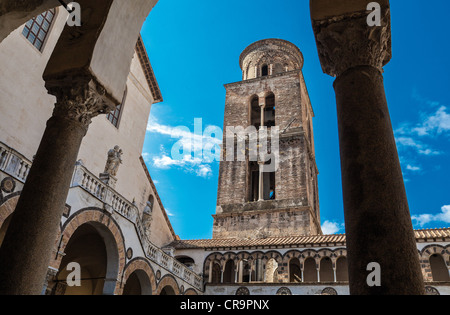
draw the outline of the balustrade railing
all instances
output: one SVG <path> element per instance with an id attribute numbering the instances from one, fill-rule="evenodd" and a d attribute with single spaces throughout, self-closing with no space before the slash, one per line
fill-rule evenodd
<path id="1" fill-rule="evenodd" d="M 139 237 L 144 249 L 146 249 L 146 257 L 175 275 L 179 277 L 197 289 L 202 291 L 202 278 L 187 267 L 179 262 L 173 257 L 167 254 L 161 249 L 149 241 L 146 235 L 144 225 L 138 214 L 139 212 L 136 206 L 123 197 L 113 189 L 104 183 L 97 177 L 87 170 L 81 163 L 77 163 L 72 182 L 72 187 L 80 187 L 101 201 L 112 210 L 118 213 L 130 221 L 134 223 Z"/>
<path id="2" fill-rule="evenodd" d="M 109 186 L 102 181 L 79 162 L 76 165 L 72 181 L 71 188 L 79 187 L 105 204 L 105 208 L 111 212 L 116 212 L 133 223 L 134 223 L 140 240 L 143 246 L 146 250 L 145 254 L 147 258 L 185 281 L 197 289 L 202 291 L 202 277 L 196 274 L 187 267 L 179 262 L 173 257 L 167 254 L 161 249 L 149 241 L 146 235 L 145 229 L 137 207 Z M 15 150 L 0 142 L 0 170 L 20 181 L 24 184 L 31 168 L 32 162 Z"/>
<path id="3" fill-rule="evenodd" d="M 25 182 L 31 168 L 32 162 L 26 158 L 21 154 L 13 149 L 0 142 L 0 170 L 15 178 L 23 183 Z"/>

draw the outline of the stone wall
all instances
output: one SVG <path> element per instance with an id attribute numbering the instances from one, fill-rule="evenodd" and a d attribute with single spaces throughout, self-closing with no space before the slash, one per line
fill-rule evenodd
<path id="1" fill-rule="evenodd" d="M 275 174 L 276 200 L 255 202 L 251 197 L 251 171 L 249 161 L 241 162 L 224 161 L 220 164 L 218 197 L 213 238 L 246 238 L 320 234 L 319 210 L 317 180 L 317 168 L 315 162 L 312 134 L 312 119 L 313 115 L 301 70 L 295 70 L 279 74 L 252 79 L 226 85 L 226 100 L 224 124 L 225 133 L 228 127 L 242 127 L 246 128 L 251 125 L 251 101 L 256 95 L 259 99 L 259 104 L 264 105 L 266 96 L 272 92 L 275 96 L 275 121 L 280 130 L 280 152 L 279 167 Z M 225 138 L 224 143 L 224 158 L 226 155 L 227 143 Z"/>

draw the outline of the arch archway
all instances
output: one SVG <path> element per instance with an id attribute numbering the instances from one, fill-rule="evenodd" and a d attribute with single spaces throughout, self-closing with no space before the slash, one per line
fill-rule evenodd
<path id="1" fill-rule="evenodd" d="M 250 101 L 250 114 L 251 120 L 250 125 L 254 126 L 257 129 L 259 129 L 262 123 L 261 120 L 261 108 L 259 102 L 259 98 L 257 95 L 253 95 Z"/>
<path id="2" fill-rule="evenodd" d="M 180 290 L 176 281 L 172 276 L 168 275 L 166 275 L 160 280 L 156 294 L 157 295 L 178 295 L 180 294 Z"/>
<path id="3" fill-rule="evenodd" d="M 0 224 L 0 248 L 2 244 L 8 228 L 12 217 L 12 214 L 11 214 L 1 223 Z"/>
<path id="4" fill-rule="evenodd" d="M 195 296 L 199 294 L 193 289 L 189 289 L 187 290 L 186 291 L 184 295 L 189 296 Z"/>
<path id="5" fill-rule="evenodd" d="M 274 283 L 278 282 L 278 269 L 279 265 L 278 261 L 274 258 L 272 258 L 267 261 L 265 271 L 265 282 L 270 283 Z"/>
<path id="6" fill-rule="evenodd" d="M 149 277 L 147 275 L 144 270 L 135 270 L 129 277 L 123 289 L 123 295 L 152 295 L 152 289 Z"/>
<path id="7" fill-rule="evenodd" d="M 339 257 L 336 262 L 336 281 L 341 282 L 347 282 L 349 281 L 348 270 L 348 262 L 346 257 L 342 256 L 343 257 Z"/>
<path id="8" fill-rule="evenodd" d="M 307 258 L 304 262 L 304 281 L 307 282 L 318 282 L 317 273 L 317 268 L 315 259 L 310 257 L 311 258 Z"/>
<path id="9" fill-rule="evenodd" d="M 446 277 L 444 271 L 449 266 L 450 268 L 450 252 L 444 247 L 440 245 L 434 244 L 426 247 L 422 249 L 421 256 L 422 261 L 425 266 L 423 269 L 423 275 L 426 281 L 442 281 L 434 279 L 445 279 Z"/>
<path id="10" fill-rule="evenodd" d="M 221 270 L 220 263 L 219 265 L 216 261 L 215 263 L 213 263 L 212 271 L 212 275 L 211 282 L 213 284 L 217 284 L 221 283 Z"/>
<path id="11" fill-rule="evenodd" d="M 67 220 L 62 229 L 62 233 L 59 242 L 61 245 L 57 252 L 66 253 L 67 246 L 75 232 L 84 224 L 88 224 L 95 228 L 100 235 L 105 241 L 106 248 L 109 254 L 107 259 L 110 259 L 117 254 L 117 270 L 111 265 L 108 266 L 107 281 L 106 281 L 103 294 L 120 294 L 120 282 L 116 279 L 121 279 L 122 273 L 125 268 L 126 257 L 125 256 L 125 245 L 123 236 L 119 226 L 111 216 L 99 209 L 91 208 L 87 208 L 79 211 Z M 60 271 L 63 258 L 60 254 L 51 264 L 54 267 Z"/>
<path id="12" fill-rule="evenodd" d="M 127 264 L 127 266 L 124 272 L 122 288 L 119 294 L 126 295 L 155 295 L 157 286 L 155 274 L 152 268 L 148 262 L 144 259 L 140 258 L 136 258 Z"/>
<path id="13" fill-rule="evenodd" d="M 234 260 L 230 259 L 225 263 L 223 278 L 223 283 L 228 284 L 236 283 L 235 282 L 235 267 Z"/>
<path id="14" fill-rule="evenodd" d="M 2 243 L 11 219 L 13 213 L 17 204 L 18 200 L 20 196 L 20 192 L 19 192 L 7 197 L 7 200 L 3 200 L 5 201 L 0 205 L 0 247 Z"/>
<path id="15" fill-rule="evenodd" d="M 333 266 L 331 258 L 327 257 L 325 257 L 321 259 L 320 264 L 320 282 L 334 282 L 334 275 Z"/>
<path id="16" fill-rule="evenodd" d="M 119 272 L 119 256 L 115 240 L 111 232 L 104 226 L 95 222 L 83 224 L 74 232 L 65 248 L 65 255 L 61 262 L 56 279 L 57 284 L 53 292 L 58 295 L 113 295 L 116 284 L 114 279 L 117 279 Z M 80 267 L 81 277 L 80 282 L 80 286 L 67 286 L 67 280 L 70 275 L 72 270 L 67 268 L 72 263 L 77 263 Z"/>
<path id="17" fill-rule="evenodd" d="M 300 261 L 299 259 L 294 257 L 289 262 L 289 282 L 292 283 L 300 283 L 302 282 L 301 273 L 301 266 Z"/>
<path id="18" fill-rule="evenodd" d="M 433 281 L 438 282 L 448 282 L 450 281 L 450 277 L 448 267 L 447 269 L 446 263 L 443 257 L 439 254 L 432 254 L 429 259 Z"/>

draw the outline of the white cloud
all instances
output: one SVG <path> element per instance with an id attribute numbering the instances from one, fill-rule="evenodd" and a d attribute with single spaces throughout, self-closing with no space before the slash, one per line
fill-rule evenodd
<path id="1" fill-rule="evenodd" d="M 431 156 L 434 155 L 438 155 L 442 154 L 438 151 L 432 149 L 428 146 L 417 140 L 411 137 L 407 137 L 403 136 L 401 137 L 397 137 L 395 138 L 397 145 L 400 149 L 404 149 L 411 148 L 421 155 Z M 400 128 L 402 129 L 398 129 L 397 128 L 396 133 L 401 134 L 405 134 L 406 132 L 405 127 Z"/>
<path id="2" fill-rule="evenodd" d="M 171 217 L 175 217 L 175 213 L 174 215 L 169 209 L 166 208 L 164 209 L 167 215 Z"/>
<path id="3" fill-rule="evenodd" d="M 218 160 L 219 152 L 210 149 L 213 148 L 220 150 L 219 146 L 222 142 L 221 138 L 222 134 L 220 128 L 212 126 L 207 127 L 205 130 L 213 131 L 214 137 L 210 136 L 211 133 L 200 134 L 200 132 L 191 132 L 187 126 L 174 127 L 160 124 L 152 117 L 147 127 L 147 132 L 157 133 L 163 135 L 169 136 L 174 139 L 178 139 L 176 143 L 173 147 L 169 155 L 162 144 L 160 150 L 162 155 L 158 157 L 153 157 L 153 165 L 158 168 L 163 169 L 169 169 L 173 167 L 177 167 L 182 168 L 186 171 L 195 174 L 200 177 L 209 178 L 213 173 L 212 168 L 210 164 Z M 197 128 L 201 127 L 201 121 L 197 119 L 195 123 Z"/>
<path id="4" fill-rule="evenodd" d="M 212 175 L 213 172 L 211 167 L 210 165 L 206 165 L 202 164 L 204 165 L 200 165 L 198 169 L 196 171 L 197 176 L 201 177 L 206 178 Z"/>
<path id="5" fill-rule="evenodd" d="M 413 129 L 419 136 L 431 135 L 429 134 L 433 133 L 442 134 L 443 132 L 450 131 L 450 114 L 447 113 L 447 109 L 445 106 L 441 106 L 437 111 L 437 112 L 433 114 L 426 118 L 423 124 Z"/>
<path id="6" fill-rule="evenodd" d="M 207 134 L 199 133 L 204 131 L 202 130 L 198 132 L 191 132 L 188 127 L 182 126 L 174 127 L 160 124 L 153 118 L 151 118 L 149 123 L 147 126 L 147 132 L 157 133 L 163 135 L 169 136 L 174 139 L 180 139 L 178 142 L 185 148 L 189 148 L 194 151 L 195 156 L 201 155 L 203 148 L 210 146 L 219 145 L 222 143 L 222 133 L 219 127 L 209 126 L 208 128 L 212 127 L 212 128 L 217 131 L 212 133 L 216 136 L 212 137 Z"/>
<path id="7" fill-rule="evenodd" d="M 327 221 L 324 222 L 322 226 L 322 232 L 326 235 L 333 235 L 339 233 L 345 229 L 345 225 L 341 223 L 332 222 L 327 220 Z"/>
<path id="8" fill-rule="evenodd" d="M 429 214 L 423 214 L 415 216 L 412 216 L 412 219 L 418 226 L 423 227 L 428 224 L 434 222 L 439 222 L 449 224 L 450 222 L 450 205 L 446 205 L 441 208 L 441 213 L 435 214 L 437 215 Z"/>
<path id="9" fill-rule="evenodd" d="M 146 163 L 150 162 L 150 154 L 146 152 L 145 151 L 142 155 L 143 158 L 145 162 L 148 162 Z"/>
<path id="10" fill-rule="evenodd" d="M 413 92 L 413 98 L 427 105 L 427 108 L 433 108 L 433 112 L 422 117 L 422 122 L 417 124 L 405 123 L 401 124 L 394 132 L 397 146 L 401 163 L 406 175 L 408 171 L 416 173 L 423 170 L 422 167 L 415 165 L 419 162 L 416 161 L 419 156 L 424 157 L 431 157 L 440 155 L 444 153 L 433 148 L 428 142 L 432 136 L 439 135 L 446 131 L 450 131 L 450 114 L 447 113 L 447 108 L 441 105 L 437 102 L 432 102 L 424 99 L 415 92 Z"/>
<path id="11" fill-rule="evenodd" d="M 441 153 L 441 152 L 434 150 L 430 149 L 427 149 L 423 150 L 418 150 L 419 154 L 429 156 L 433 156 L 440 155 Z"/>
<path id="12" fill-rule="evenodd" d="M 209 178 L 213 173 L 211 166 L 208 164 L 204 164 L 201 159 L 197 159 L 187 155 L 181 160 L 172 159 L 172 158 L 166 155 L 161 156 L 153 158 L 153 164 L 156 168 L 163 169 L 169 169 L 174 166 L 182 168 L 186 171 L 193 173 L 200 177 Z"/>
<path id="13" fill-rule="evenodd" d="M 421 170 L 421 168 L 416 166 L 407 165 L 407 170 L 415 172 L 417 172 Z"/>

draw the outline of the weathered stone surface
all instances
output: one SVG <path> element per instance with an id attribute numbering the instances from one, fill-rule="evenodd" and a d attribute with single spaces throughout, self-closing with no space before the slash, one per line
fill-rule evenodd
<path id="1" fill-rule="evenodd" d="M 368 12 L 365 7 L 366 1 L 345 0 L 331 4 L 329 0 L 311 0 L 311 15 L 320 59 L 324 72 L 337 77 L 334 86 L 336 94 L 338 118 L 345 218 L 349 267 L 350 291 L 352 295 L 419 295 L 424 293 L 424 287 L 403 178 L 385 94 L 382 74 L 384 65 L 388 63 L 391 57 L 391 42 L 389 1 L 382 1 L 381 26 L 371 27 L 367 22 Z M 369 272 L 367 270 L 370 263 L 377 263 L 381 268 L 381 286 L 369 286 L 367 279 Z M 326 4 L 332 5 L 326 9 Z"/>
<path id="2" fill-rule="evenodd" d="M 255 96 L 259 98 L 259 106 L 266 107 L 266 97 L 272 93 L 275 95 L 275 125 L 280 128 L 279 155 L 279 167 L 275 174 L 276 200 L 253 202 L 252 197 L 252 171 L 248 155 L 246 161 L 223 161 L 220 166 L 217 211 L 214 227 L 214 238 L 248 238 L 274 236 L 307 235 L 321 233 L 320 225 L 317 180 L 318 171 L 315 162 L 312 127 L 312 120 L 314 116 L 301 70 L 303 63 L 303 56 L 298 48 L 286 41 L 268 39 L 250 45 L 241 55 L 241 64 L 246 80 L 226 85 L 226 99 L 224 129 L 241 126 L 245 128 L 252 125 L 251 102 Z M 261 67 L 268 67 L 267 76 L 262 76 Z M 276 64 L 285 64 L 286 67 L 277 68 Z M 226 138 L 223 147 L 227 147 Z M 257 69 L 250 74 L 252 68 Z"/>

